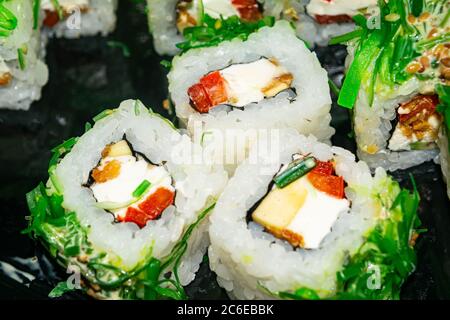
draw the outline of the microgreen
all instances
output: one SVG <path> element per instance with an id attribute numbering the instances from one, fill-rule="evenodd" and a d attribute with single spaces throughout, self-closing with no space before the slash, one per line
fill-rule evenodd
<path id="1" fill-rule="evenodd" d="M 438 20 L 438 25 L 447 24 L 449 5 L 447 0 L 392 0 L 388 2 L 379 0 L 378 5 L 380 12 L 379 21 L 381 26 L 373 28 L 369 28 L 363 17 L 357 15 L 354 19 L 357 26 L 356 30 L 331 40 L 330 44 L 346 43 L 355 48 L 353 60 L 344 80 L 338 101 L 339 105 L 350 109 L 354 107 L 361 87 L 365 90 L 369 101 L 369 106 L 373 104 L 378 89 L 383 87 L 388 89 L 401 84 L 415 76 L 422 81 L 427 80 L 418 75 L 411 74 L 406 71 L 408 64 L 418 57 L 425 51 L 430 49 L 441 43 L 448 43 L 450 39 L 450 33 L 444 32 L 433 38 L 428 38 L 428 32 L 426 27 L 417 26 L 409 22 L 410 15 L 417 17 L 426 12 Z"/>
<path id="2" fill-rule="evenodd" d="M 223 18 L 215 19 L 207 14 L 203 14 L 201 24 L 193 27 L 189 27 L 184 30 L 183 35 L 186 40 L 176 45 L 183 53 L 194 48 L 208 47 L 215 46 L 224 41 L 236 38 L 246 40 L 250 34 L 263 27 L 268 26 L 273 26 L 275 21 L 274 17 L 267 16 L 256 22 L 246 22 L 241 20 L 238 16 L 234 16 L 227 18 Z"/>

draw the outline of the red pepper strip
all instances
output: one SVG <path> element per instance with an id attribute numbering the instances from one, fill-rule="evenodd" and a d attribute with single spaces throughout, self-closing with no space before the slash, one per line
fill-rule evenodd
<path id="1" fill-rule="evenodd" d="M 312 185 L 317 189 L 339 199 L 344 199 L 344 181 L 343 177 L 334 176 L 332 175 L 328 175 L 320 173 L 310 172 L 308 174 L 308 178 Z"/>
<path id="2" fill-rule="evenodd" d="M 226 84 L 224 79 L 219 71 L 215 71 L 201 78 L 200 82 L 203 86 L 213 106 L 215 106 L 227 102 L 228 98 L 226 88 Z"/>
<path id="3" fill-rule="evenodd" d="M 129 207 L 124 218 L 119 218 L 120 223 L 121 222 L 131 222 L 135 223 L 141 228 L 145 227 L 146 223 L 150 220 L 149 216 L 142 211 L 133 207 Z"/>
<path id="4" fill-rule="evenodd" d="M 139 204 L 138 206 L 149 218 L 149 220 L 153 220 L 159 217 L 166 208 L 171 205 L 174 201 L 175 193 L 172 191 L 165 188 L 158 188 L 155 192 L 148 196 L 146 200 Z"/>
<path id="5" fill-rule="evenodd" d="M 189 97 L 192 102 L 193 106 L 198 112 L 203 113 L 207 113 L 213 106 L 203 86 L 199 83 L 192 86 L 188 89 L 188 93 Z"/>
<path id="6" fill-rule="evenodd" d="M 405 103 L 400 106 L 403 109 L 409 110 L 411 112 L 404 114 L 399 114 L 399 122 L 402 123 L 408 122 L 409 119 L 415 118 L 416 115 L 423 112 L 423 119 L 427 119 L 430 116 L 436 112 L 436 107 L 439 103 L 439 99 L 437 95 L 419 95 L 415 97 L 410 101 Z"/>
<path id="7" fill-rule="evenodd" d="M 160 216 L 164 210 L 174 202 L 175 193 L 172 191 L 165 188 L 160 188 L 146 198 L 146 200 L 139 204 L 137 208 L 129 207 L 124 218 L 119 218 L 119 221 L 124 222 L 132 222 L 137 224 L 141 228 L 145 227 L 148 221 L 154 220 Z"/>
<path id="8" fill-rule="evenodd" d="M 344 14 L 340 15 L 315 15 L 315 19 L 318 23 L 323 25 L 335 23 L 345 23 L 352 22 L 352 17 Z"/>
<path id="9" fill-rule="evenodd" d="M 59 21 L 59 17 L 57 12 L 55 11 L 45 10 L 45 17 L 43 21 L 43 24 L 46 26 L 51 28 L 55 26 Z"/>
<path id="10" fill-rule="evenodd" d="M 334 166 L 332 162 L 326 162 L 318 161 L 317 159 L 316 166 L 311 172 L 324 174 L 327 175 L 332 175 L 334 172 Z"/>
<path id="11" fill-rule="evenodd" d="M 261 15 L 260 9 L 256 0 L 233 0 L 231 1 L 233 5 L 238 11 L 242 19 L 248 21 L 256 21 L 262 18 L 262 13 Z"/>
<path id="12" fill-rule="evenodd" d="M 188 90 L 188 94 L 192 102 L 195 109 L 201 113 L 207 113 L 212 108 L 217 105 L 227 102 L 228 98 L 225 79 L 221 75 L 219 71 L 215 71 L 208 74 L 200 79 L 200 82 L 192 86 Z"/>

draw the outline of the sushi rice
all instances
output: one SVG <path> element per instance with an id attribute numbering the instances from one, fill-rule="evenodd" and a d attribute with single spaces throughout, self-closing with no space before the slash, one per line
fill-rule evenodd
<path id="1" fill-rule="evenodd" d="M 326 72 L 321 66 L 315 54 L 309 51 L 303 42 L 297 38 L 293 29 L 287 21 L 279 21 L 272 27 L 264 27 L 249 36 L 246 41 L 235 39 L 231 41 L 226 41 L 215 47 L 193 49 L 182 55 L 174 58 L 171 71 L 168 75 L 170 97 L 173 101 L 176 113 L 182 125 L 186 126 L 196 143 L 203 143 L 206 148 L 210 147 L 220 151 L 224 148 L 231 149 L 224 146 L 228 143 L 225 138 L 222 145 L 216 136 L 225 137 L 230 132 L 242 130 L 254 131 L 262 130 L 269 134 L 272 129 L 293 128 L 304 134 L 312 134 L 322 141 L 328 141 L 335 131 L 330 125 L 331 117 L 330 113 L 331 101 Z M 227 105 L 218 105 L 207 113 L 199 113 L 191 105 L 188 88 L 198 82 L 201 77 L 215 70 L 221 70 L 231 65 L 254 62 L 262 57 L 276 59 L 278 63 L 293 75 L 293 81 L 291 85 L 297 96 L 293 97 L 291 92 L 282 91 L 274 97 L 264 99 L 256 103 L 251 103 L 241 108 L 228 109 Z M 240 152 L 241 146 L 236 146 L 235 151 Z M 232 167 L 238 163 L 231 163 Z"/>
<path id="2" fill-rule="evenodd" d="M 44 31 L 47 36 L 51 37 L 78 38 L 84 36 L 93 36 L 98 34 L 105 36 L 112 32 L 114 30 L 116 23 L 116 16 L 115 12 L 118 4 L 118 0 L 88 0 L 86 1 L 88 8 L 86 12 L 82 12 L 79 10 L 72 9 L 67 13 L 68 17 L 52 26 L 45 26 Z M 51 0 L 41 0 L 41 14 L 44 18 L 46 15 L 46 11 L 50 7 L 54 13 L 56 10 Z M 70 7 L 75 6 L 77 2 L 72 0 L 59 0 L 59 5 L 63 8 L 66 6 Z"/>
<path id="3" fill-rule="evenodd" d="M 4 34 L 0 35 L 0 70 L 2 78 L 6 76 L 10 79 L 0 86 L 0 108 L 16 110 L 28 110 L 32 102 L 40 99 L 42 87 L 48 82 L 48 69 L 44 62 L 45 49 L 41 39 L 40 31 L 33 28 L 34 21 L 33 16 L 33 1 L 29 0 L 10 0 L 0 2 L 2 12 L 6 10 L 17 19 L 17 24 Z"/>
<path id="4" fill-rule="evenodd" d="M 154 45 L 155 49 L 159 55 L 168 55 L 175 56 L 179 51 L 175 44 L 181 43 L 184 38 L 178 31 L 176 25 L 176 6 L 179 0 L 147 0 L 148 16 L 149 27 L 153 37 Z"/>
<path id="5" fill-rule="evenodd" d="M 355 161 L 355 156 L 342 148 L 329 146 L 319 142 L 313 137 L 305 137 L 293 132 L 283 132 L 281 148 L 273 151 L 279 156 L 269 165 L 264 157 L 256 156 L 260 161 L 247 161 L 240 165 L 219 199 L 211 216 L 209 258 L 211 269 L 217 274 L 219 285 L 226 289 L 231 299 L 273 299 L 277 298 L 298 299 L 340 298 L 375 299 L 398 299 L 401 285 L 415 267 L 415 253 L 410 241 L 415 238 L 414 228 L 419 225 L 417 214 L 418 194 L 400 190 L 399 185 L 390 178 L 383 169 L 377 169 L 373 176 L 367 164 Z M 351 205 L 349 211 L 342 211 L 317 250 L 294 249 L 288 242 L 274 237 L 253 221 L 247 222 L 247 213 L 266 193 L 272 179 L 282 165 L 290 162 L 292 155 L 298 153 L 307 154 L 323 161 L 333 160 L 337 174 L 343 177 L 346 183 L 345 194 Z M 375 271 L 369 272 L 372 267 L 380 271 L 379 284 L 375 291 L 368 284 Z M 402 265 L 407 266 L 405 270 L 395 267 L 392 261 L 398 256 L 402 256 Z M 382 241 L 392 241 L 393 252 L 379 246 Z M 399 229 L 399 234 L 389 234 L 389 228 Z M 271 173 L 266 172 L 267 166 L 271 166 Z"/>
<path id="6" fill-rule="evenodd" d="M 118 109 L 105 111 L 97 117 L 95 125 L 80 138 L 70 139 L 55 149 L 49 170 L 50 180 L 26 195 L 32 215 L 28 232 L 40 239 L 54 257 L 65 266 L 79 267 L 88 293 L 99 299 L 154 298 L 158 296 L 167 296 L 166 287 L 173 289 L 170 298 L 184 298 L 182 287 L 193 281 L 208 244 L 206 216 L 226 183 L 227 177 L 224 171 L 218 167 L 194 164 L 177 158 L 178 150 L 192 150 L 194 155 L 200 148 L 193 146 L 188 137 L 177 132 L 170 122 L 145 108 L 139 101 L 129 100 L 123 102 Z M 91 170 L 98 162 L 103 148 L 110 143 L 120 140 L 125 136 L 135 150 L 156 164 L 163 163 L 171 175 L 176 192 L 174 204 L 166 208 L 159 219 L 149 221 L 141 230 L 136 223 L 115 223 L 112 215 L 99 207 L 91 190 L 85 186 Z M 160 286 L 148 288 L 143 283 L 147 281 L 162 281 Z M 162 278 L 168 271 L 172 272 L 172 284 Z M 151 292 L 159 294 L 148 296 Z"/>

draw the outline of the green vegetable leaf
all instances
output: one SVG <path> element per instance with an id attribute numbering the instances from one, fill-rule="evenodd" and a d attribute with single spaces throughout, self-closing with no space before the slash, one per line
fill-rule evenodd
<path id="1" fill-rule="evenodd" d="M 415 17 L 419 17 L 422 13 L 424 8 L 424 0 L 409 0 L 410 2 L 411 12 Z"/>
<path id="2" fill-rule="evenodd" d="M 26 53 L 26 48 L 19 48 L 18 50 L 17 48 L 18 58 L 19 66 L 21 70 L 25 70 L 26 66 L 26 57 L 25 59 Z"/>
<path id="3" fill-rule="evenodd" d="M 3 5 L 4 0 L 0 2 L 0 37 L 8 37 L 16 28 L 18 24 L 18 21 L 16 16 L 6 7 Z"/>
<path id="4" fill-rule="evenodd" d="M 168 60 L 163 60 L 159 63 L 167 69 L 170 70 L 172 67 L 172 62 Z"/>
<path id="5" fill-rule="evenodd" d="M 416 233 L 415 229 L 421 224 L 417 214 L 417 210 L 420 198 L 413 181 L 414 189 L 412 193 L 406 190 L 401 190 L 398 194 L 389 210 L 388 216 L 381 220 L 355 255 L 353 255 L 343 270 L 338 273 L 338 298 L 349 299 L 399 299 L 400 289 L 407 276 L 415 270 L 416 257 L 413 245 Z M 370 286 L 371 281 L 379 282 Z"/>
<path id="6" fill-rule="evenodd" d="M 132 55 L 131 54 L 129 47 L 124 43 L 119 41 L 109 41 L 108 40 L 107 45 L 112 48 L 117 48 L 121 50 L 123 56 L 127 58 L 128 58 Z"/>
<path id="7" fill-rule="evenodd" d="M 436 91 L 439 97 L 440 104 L 437 107 L 437 111 L 441 113 L 443 115 L 444 119 L 444 123 L 447 135 L 447 139 L 449 139 L 450 129 L 450 86 L 446 86 L 442 84 L 440 84 L 436 86 Z M 450 152 L 450 142 L 449 144 L 449 154 Z"/>
<path id="8" fill-rule="evenodd" d="M 338 104 L 347 108 L 353 108 L 356 102 L 361 85 L 363 76 L 367 67 L 368 62 L 380 56 L 378 54 L 380 50 L 379 47 L 383 39 L 383 34 L 379 32 L 372 32 L 366 40 L 362 43 L 360 48 L 357 52 L 343 83 L 338 100 Z"/>
<path id="9" fill-rule="evenodd" d="M 352 109 L 357 101 L 361 88 L 365 91 L 369 104 L 372 105 L 378 91 L 391 92 L 397 85 L 401 85 L 414 76 L 421 81 L 433 80 L 433 76 L 424 76 L 419 73 L 408 73 L 406 69 L 408 65 L 425 51 L 431 49 L 440 44 L 450 42 L 450 34 L 445 27 L 449 17 L 450 3 L 446 0 L 393 0 L 387 1 L 379 0 L 378 5 L 380 12 L 379 20 L 380 26 L 373 28 L 368 28 L 364 16 L 356 16 L 354 20 L 358 27 L 354 32 L 332 39 L 331 44 L 346 42 L 354 49 L 354 57 L 343 83 L 338 102 L 343 107 Z M 410 19 L 411 14 L 417 17 L 426 12 L 433 18 L 425 20 L 422 25 L 414 24 L 414 19 Z M 439 33 L 436 37 L 429 38 L 429 32 L 432 23 L 443 28 L 437 29 Z"/>
<path id="10" fill-rule="evenodd" d="M 58 15 L 59 20 L 63 20 L 64 18 L 64 13 L 62 8 L 59 2 L 59 0 L 51 0 L 52 4 L 56 11 Z"/>
<path id="11" fill-rule="evenodd" d="M 59 282 L 57 285 L 48 295 L 49 298 L 57 298 L 62 296 L 66 293 L 71 292 L 77 290 L 76 288 L 72 288 L 68 285 L 67 281 L 63 282 Z"/>
<path id="12" fill-rule="evenodd" d="M 204 13 L 201 25 L 186 28 L 183 32 L 183 34 L 185 41 L 176 45 L 183 53 L 191 49 L 196 48 L 215 46 L 224 41 L 236 38 L 246 40 L 250 34 L 265 26 L 273 26 L 275 21 L 274 17 L 267 16 L 256 22 L 246 22 L 241 20 L 238 16 L 234 16 L 227 18 L 223 18 L 215 19 Z"/>
<path id="13" fill-rule="evenodd" d="M 41 4 L 41 0 L 33 0 L 33 29 L 36 30 L 38 29 L 39 25 L 39 16 Z"/>
<path id="14" fill-rule="evenodd" d="M 95 122 L 99 121 L 104 118 L 114 113 L 114 110 L 108 109 L 106 109 L 104 110 L 93 118 L 94 123 Z"/>

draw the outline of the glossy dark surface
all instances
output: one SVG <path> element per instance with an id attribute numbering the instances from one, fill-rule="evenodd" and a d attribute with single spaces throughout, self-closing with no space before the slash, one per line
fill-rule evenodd
<path id="1" fill-rule="evenodd" d="M 120 1 L 118 25 L 116 31 L 107 38 L 95 37 L 76 40 L 51 40 L 47 48 L 47 61 L 50 71 L 50 81 L 43 91 L 43 97 L 27 112 L 0 111 L 0 262 L 5 267 L 5 262 L 14 267 L 14 280 L 0 271 L 0 298 L 27 299 L 46 299 L 49 291 L 60 281 L 67 277 L 64 271 L 48 258 L 42 247 L 19 232 L 26 227 L 25 216 L 29 215 L 25 201 L 25 194 L 36 186 L 39 181 L 46 180 L 50 149 L 65 139 L 82 134 L 86 122 L 105 108 L 115 108 L 123 99 L 138 98 L 164 116 L 169 116 L 160 106 L 167 94 L 166 69 L 159 64 L 162 59 L 153 50 L 142 8 L 136 6 L 130 1 Z M 419 258 L 417 271 L 409 278 L 402 291 L 402 299 L 427 299 L 450 298 L 450 220 L 449 205 L 439 167 L 431 162 L 407 171 L 397 172 L 393 175 L 405 186 L 411 187 L 409 173 L 414 174 L 422 199 L 419 215 L 428 231 L 417 244 Z M 224 292 L 218 285 L 206 262 L 202 266 L 195 281 L 187 289 L 188 296 L 197 299 L 214 299 L 227 298 Z M 345 48 L 322 48 L 317 50 L 318 55 L 333 80 L 339 83 L 342 77 Z M 332 143 L 354 151 L 354 142 L 349 137 L 350 128 L 348 115 L 345 110 L 333 106 L 333 125 L 337 131 Z M 126 58 L 120 49 L 109 46 L 108 41 L 121 41 L 129 47 L 131 56 Z M 61 299 L 87 299 L 83 294 L 74 292 L 67 294 Z M 32 274 L 36 279 L 30 282 L 20 271 Z"/>

